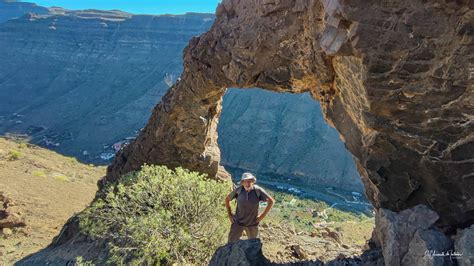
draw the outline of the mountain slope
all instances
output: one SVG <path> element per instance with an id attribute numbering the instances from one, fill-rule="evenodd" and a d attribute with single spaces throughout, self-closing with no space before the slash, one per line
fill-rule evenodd
<path id="1" fill-rule="evenodd" d="M 42 14 L 46 14 L 49 12 L 47 8 L 39 6 L 35 4 L 31 3 L 20 2 L 1 0 L 0 3 L 0 23 L 7 21 L 7 20 L 20 17 L 29 12 L 33 13 Z"/>
<path id="2" fill-rule="evenodd" d="M 31 253 L 46 247 L 59 232 L 63 224 L 74 214 L 86 207 L 94 197 L 97 188 L 96 183 L 105 173 L 105 167 L 90 166 L 77 162 L 74 158 L 66 157 L 46 149 L 31 145 L 20 144 L 0 137 L 0 204 L 4 204 L 5 198 L 2 203 L 2 197 L 8 198 L 10 208 L 9 210 L 17 215 L 25 222 L 26 226 L 13 227 L 6 230 L 0 227 L 0 265 L 10 265 L 15 261 Z M 0 205 L 0 225 L 2 219 Z M 18 154 L 12 158 L 11 154 Z"/>

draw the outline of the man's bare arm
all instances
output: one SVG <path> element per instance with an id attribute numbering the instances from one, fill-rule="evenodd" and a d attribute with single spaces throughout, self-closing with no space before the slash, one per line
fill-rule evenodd
<path id="1" fill-rule="evenodd" d="M 230 204 L 231 199 L 230 199 L 229 195 L 227 196 L 226 196 L 225 200 L 225 204 L 228 216 L 231 223 L 233 223 L 233 216 Z"/>
<path id="2" fill-rule="evenodd" d="M 270 195 L 267 200 L 267 204 L 268 203 L 263 213 L 260 214 L 257 218 L 258 222 L 260 222 L 265 217 L 272 207 L 275 201 Z"/>

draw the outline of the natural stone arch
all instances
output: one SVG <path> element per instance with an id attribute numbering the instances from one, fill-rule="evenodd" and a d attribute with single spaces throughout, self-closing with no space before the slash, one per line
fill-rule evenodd
<path id="1" fill-rule="evenodd" d="M 440 214 L 439 227 L 461 227 L 474 222 L 474 184 L 473 177 L 474 161 L 472 153 L 474 149 L 472 79 L 468 72 L 473 46 L 472 34 L 474 13 L 466 4 L 450 2 L 433 4 L 423 1 L 382 2 L 378 1 L 242 0 L 224 0 L 217 9 L 215 23 L 209 31 L 201 36 L 193 38 L 184 52 L 184 71 L 179 81 L 168 91 L 154 111 L 147 125 L 136 140 L 119 153 L 109 169 L 105 182 L 113 181 L 120 175 L 140 168 L 143 163 L 164 164 L 173 167 L 180 166 L 207 173 L 212 177 L 228 179 L 224 169 L 219 165 L 220 154 L 217 142 L 217 125 L 221 109 L 222 97 L 228 87 L 248 88 L 257 87 L 273 91 L 297 93 L 309 91 L 314 99 L 320 101 L 326 120 L 338 130 L 348 149 L 354 156 L 365 186 L 367 195 L 376 208 L 382 207 L 397 211 L 419 204 L 426 204 Z"/>

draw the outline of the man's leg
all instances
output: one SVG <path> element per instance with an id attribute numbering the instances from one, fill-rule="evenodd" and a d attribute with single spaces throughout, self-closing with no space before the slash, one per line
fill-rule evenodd
<path id="1" fill-rule="evenodd" d="M 258 225 L 255 226 L 245 227 L 245 231 L 248 237 L 248 239 L 250 239 L 257 238 L 259 233 Z"/>
<path id="2" fill-rule="evenodd" d="M 239 240 L 242 235 L 242 233 L 244 229 L 244 227 L 240 226 L 235 222 L 233 223 L 232 223 L 228 237 L 228 243 L 235 242 Z"/>

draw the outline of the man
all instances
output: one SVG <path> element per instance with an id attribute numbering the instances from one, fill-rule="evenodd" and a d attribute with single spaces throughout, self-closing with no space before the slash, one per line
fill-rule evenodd
<path id="1" fill-rule="evenodd" d="M 234 242 L 239 240 L 244 230 L 245 230 L 249 240 L 250 239 L 258 237 L 258 228 L 259 222 L 263 220 L 274 204 L 274 200 L 264 189 L 257 185 L 255 185 L 256 181 L 256 177 L 250 173 L 244 173 L 241 178 L 240 182 L 240 186 L 233 190 L 225 199 L 225 205 L 227 209 L 229 219 L 231 222 L 231 228 L 228 237 L 228 243 Z M 230 201 L 234 199 L 235 197 L 237 201 L 237 206 L 235 214 L 233 216 L 230 205 Z M 259 201 L 269 202 L 263 213 L 259 214 Z"/>

